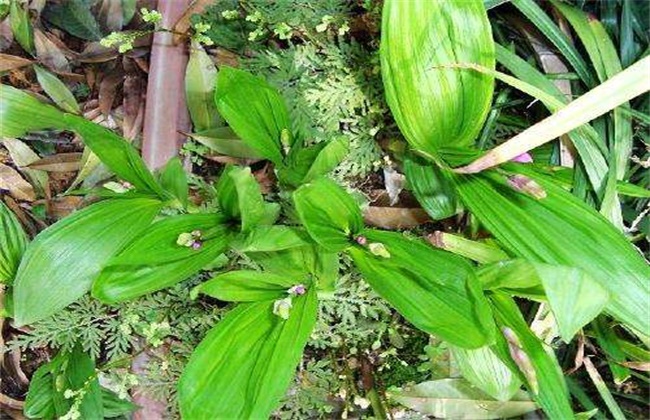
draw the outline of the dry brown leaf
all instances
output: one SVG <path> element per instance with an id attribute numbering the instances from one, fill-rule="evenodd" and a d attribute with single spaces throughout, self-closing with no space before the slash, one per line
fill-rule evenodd
<path id="1" fill-rule="evenodd" d="M 174 31 L 180 34 L 186 34 L 189 29 L 191 24 L 190 19 L 192 15 L 197 14 L 202 14 L 207 7 L 215 3 L 215 0 L 193 0 L 185 10 L 181 16 L 174 25 Z M 174 41 L 176 43 L 180 42 L 182 37 L 180 35 L 176 35 Z M 177 0 L 179 4 L 183 2 L 181 1 Z M 187 1 L 184 2 L 187 4 Z"/>
<path id="2" fill-rule="evenodd" d="M 48 216 L 55 220 L 59 220 L 67 216 L 73 212 L 82 204 L 83 198 L 78 196 L 61 196 L 49 201 L 47 210 Z"/>
<path id="3" fill-rule="evenodd" d="M 384 229 L 408 229 L 413 228 L 431 220 L 426 212 L 420 208 L 379 207 L 369 206 L 363 212 L 364 219 L 367 224 Z"/>
<path id="4" fill-rule="evenodd" d="M 104 76 L 99 85 L 99 107 L 104 115 L 108 115 L 112 109 L 113 103 L 117 94 L 117 87 L 124 82 L 124 75 L 121 70 L 121 68 L 116 68 Z"/>
<path id="5" fill-rule="evenodd" d="M 70 172 L 79 170 L 82 153 L 60 153 L 53 155 L 47 156 L 27 166 L 30 168 L 50 172 Z"/>
<path id="6" fill-rule="evenodd" d="M 125 77 L 123 91 L 123 111 L 124 115 L 123 120 L 123 134 L 126 139 L 134 139 L 142 129 L 142 125 L 144 110 L 144 83 L 141 77 L 134 71 Z"/>
<path id="7" fill-rule="evenodd" d="M 650 372 L 650 362 L 624 362 L 620 364 L 631 369 L 637 370 L 639 371 Z"/>
<path id="8" fill-rule="evenodd" d="M 0 22 L 0 51 L 4 51 L 8 49 L 13 43 L 13 33 L 10 24 L 9 19 L 5 19 Z"/>
<path id="9" fill-rule="evenodd" d="M 16 170 L 4 164 L 0 164 L 0 189 L 8 191 L 14 197 L 19 200 L 28 201 L 34 201 L 36 197 L 34 189 L 31 184 L 24 180 Z"/>
<path id="10" fill-rule="evenodd" d="M 102 0 L 101 6 L 98 13 L 100 21 L 104 22 L 105 27 L 112 32 L 120 31 L 122 28 L 124 23 L 123 14 L 123 10 L 121 1 L 109 0 Z"/>
<path id="11" fill-rule="evenodd" d="M 103 46 L 97 42 L 92 42 L 87 45 L 78 57 L 78 61 L 85 63 L 100 63 L 109 61 L 113 60 L 119 56 L 119 54 L 117 50 L 113 48 L 107 48 Z"/>
<path id="12" fill-rule="evenodd" d="M 44 32 L 37 28 L 34 31 L 34 44 L 36 51 L 36 55 L 40 62 L 49 68 L 58 72 L 70 72 L 71 70 L 69 63 L 65 55 L 59 46 L 54 43 L 50 38 L 48 38 Z"/>
<path id="13" fill-rule="evenodd" d="M 33 61 L 17 56 L 1 53 L 0 54 L 0 72 L 11 70 L 29 65 L 33 63 Z"/>

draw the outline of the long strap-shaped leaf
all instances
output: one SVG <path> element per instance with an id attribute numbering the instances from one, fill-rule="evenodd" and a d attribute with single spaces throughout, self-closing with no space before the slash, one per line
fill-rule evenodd
<path id="1" fill-rule="evenodd" d="M 476 173 L 510 160 L 521 154 L 552 140 L 588 122 L 626 102 L 650 90 L 650 57 L 646 57 L 585 94 L 551 116 L 532 126 L 508 141 L 498 146 L 480 158 L 466 166 L 456 169 L 457 173 Z"/>

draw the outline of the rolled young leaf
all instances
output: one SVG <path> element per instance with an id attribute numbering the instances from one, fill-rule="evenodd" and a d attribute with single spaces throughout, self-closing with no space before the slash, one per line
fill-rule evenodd
<path id="1" fill-rule="evenodd" d="M 11 281 L 14 277 L 22 256 L 27 246 L 28 239 L 19 222 L 11 210 L 0 199 L 0 284 L 5 284 Z"/>
<path id="2" fill-rule="evenodd" d="M 526 176 L 536 180 L 546 196 L 538 199 L 517 191 L 509 185 L 504 177 L 493 172 L 454 178 L 462 200 L 466 205 L 509 252 L 532 261 L 580 268 L 600 284 L 611 296 L 604 310 L 634 329 L 642 332 L 650 330 L 650 309 L 646 304 L 650 296 L 650 266 L 622 234 L 597 212 L 549 180 L 544 178 L 522 165 L 517 165 L 516 170 Z M 570 237 L 570 245 L 565 241 Z"/>
<path id="3" fill-rule="evenodd" d="M 401 315 L 418 328 L 460 347 L 467 348 L 478 348 L 491 343 L 494 337 L 494 325 L 489 307 L 471 265 L 462 258 L 446 252 L 434 249 L 418 240 L 411 240 L 398 233 L 375 231 L 367 231 L 362 234 L 368 249 L 361 245 L 349 249 L 349 251 L 357 267 L 366 280 L 378 294 L 396 308 Z M 372 252 L 372 244 L 381 244 L 386 252 L 382 256 Z"/>
<path id="4" fill-rule="evenodd" d="M 301 221 L 315 242 L 327 250 L 333 252 L 337 252 L 344 249 L 352 244 L 354 236 L 361 232 L 364 226 L 362 214 L 354 199 L 341 187 L 331 180 L 323 178 L 300 187 L 294 194 L 293 199 L 297 213 Z"/>
<path id="5" fill-rule="evenodd" d="M 228 166 L 221 175 L 217 188 L 217 197 L 221 211 L 226 215 L 228 219 L 238 219 L 241 223 L 241 231 L 244 233 L 250 233 L 255 227 L 275 222 L 268 220 L 268 215 L 274 211 L 270 208 L 278 205 L 271 203 L 266 203 L 263 198 L 259 184 L 253 175 L 249 167 Z"/>
<path id="6" fill-rule="evenodd" d="M 234 132 L 248 145 L 257 151 L 260 155 L 278 165 L 282 163 L 283 157 L 281 145 L 281 137 L 284 130 L 290 130 L 291 126 L 286 106 L 280 94 L 265 81 L 247 72 L 230 67 L 222 67 L 219 73 L 215 98 L 217 108 Z"/>
<path id="7" fill-rule="evenodd" d="M 186 207 L 188 203 L 188 184 L 187 175 L 179 158 L 174 156 L 161 170 L 159 174 L 159 182 L 162 188 L 177 198 L 182 205 Z"/>
<path id="8" fill-rule="evenodd" d="M 200 43 L 194 40 L 191 43 L 190 53 L 185 75 L 185 84 L 186 100 L 191 119 L 194 127 L 194 131 L 202 131 L 222 127 L 224 123 L 217 110 L 214 100 L 214 95 L 217 78 L 217 71 L 216 67 Z"/>
<path id="9" fill-rule="evenodd" d="M 303 349 L 316 321 L 317 304 L 315 288 L 309 288 L 306 295 L 295 297 L 287 321 L 273 314 L 273 301 L 266 301 L 242 304 L 227 314 L 206 336 L 193 353 L 181 377 L 178 388 L 181 413 L 184 418 L 196 420 L 221 418 L 228 419 L 267 418 L 283 396 L 301 358 Z"/>
<path id="10" fill-rule="evenodd" d="M 145 198 L 109 200 L 94 204 L 76 212 L 42 231 L 29 245 L 18 269 L 14 283 L 14 316 L 16 325 L 25 325 L 49 316 L 76 300 L 89 290 L 93 281 L 110 258 L 131 241 L 143 233 L 161 208 L 161 201 Z"/>
<path id="11" fill-rule="evenodd" d="M 472 63 L 491 68 L 495 67 L 494 44 L 486 11 L 481 0 L 448 1 L 444 0 L 387 0 L 383 7 L 381 46 L 380 52 L 382 76 L 388 104 L 400 129 L 412 147 L 429 155 L 437 156 L 439 148 L 469 146 L 475 139 L 489 110 L 494 83 L 492 76 L 457 72 L 444 66 L 461 63 Z"/>
<path id="12" fill-rule="evenodd" d="M 221 224 L 224 220 L 222 216 L 213 214 L 193 214 L 173 216 L 157 222 L 150 226 L 147 231 L 110 259 L 93 285 L 92 290 L 93 296 L 107 303 L 119 302 L 135 298 L 173 285 L 193 275 L 211 262 L 226 249 L 231 236 L 227 227 Z M 183 235 L 193 236 L 193 232 L 197 236 L 191 239 L 191 243 L 179 244 L 179 238 Z"/>

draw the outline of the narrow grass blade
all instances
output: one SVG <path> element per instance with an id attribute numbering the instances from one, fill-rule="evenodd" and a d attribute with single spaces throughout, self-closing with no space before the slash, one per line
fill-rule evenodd
<path id="1" fill-rule="evenodd" d="M 460 173 L 475 173 L 508 161 L 519 155 L 558 137 L 590 121 L 624 103 L 650 90 L 650 80 L 647 76 L 650 72 L 650 57 L 646 57 L 569 104 L 554 114 L 493 149 L 485 155 L 468 165 L 455 170 Z"/>
<path id="2" fill-rule="evenodd" d="M 605 383 L 589 357 L 584 359 L 584 365 L 586 370 L 604 402 L 615 420 L 625 420 L 626 418 L 619 406 L 614 399 L 606 384 Z"/>

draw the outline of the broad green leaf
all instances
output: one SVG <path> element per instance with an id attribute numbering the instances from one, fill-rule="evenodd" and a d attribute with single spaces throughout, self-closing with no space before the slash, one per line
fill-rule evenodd
<path id="1" fill-rule="evenodd" d="M 454 361 L 457 365 L 463 377 L 475 386 L 495 400 L 502 401 L 510 401 L 515 395 L 519 393 L 522 383 L 517 375 L 501 360 L 490 346 L 485 346 L 474 350 L 470 350 L 452 346 L 451 351 Z"/>
<path id="2" fill-rule="evenodd" d="M 170 196 L 162 189 L 146 166 L 143 160 L 133 146 L 124 139 L 108 129 L 88 121 L 81 117 L 65 113 L 64 118 L 67 128 L 77 132 L 83 139 L 84 143 L 95 153 L 104 164 L 120 178 L 131 183 L 139 192 L 155 194 L 162 198 L 166 198 Z"/>
<path id="3" fill-rule="evenodd" d="M 292 279 L 287 277 L 266 272 L 261 272 L 246 270 L 239 270 L 217 275 L 210 280 L 196 287 L 196 291 L 223 301 L 244 302 L 250 302 L 279 299 L 287 296 L 287 290 L 293 286 L 301 283 L 302 279 L 296 278 Z"/>
<path id="4" fill-rule="evenodd" d="M 623 235 L 598 213 L 551 181 L 538 175 L 523 165 L 516 165 L 516 171 L 534 179 L 543 190 L 546 197 L 537 199 L 512 188 L 503 176 L 493 172 L 454 178 L 464 203 L 509 252 L 534 262 L 580 268 L 610 293 L 610 299 L 604 310 L 638 331 L 648 331 L 650 327 L 650 309 L 645 303 L 650 297 L 650 267 Z M 571 238 L 571 246 L 567 246 L 565 238 Z"/>
<path id="5" fill-rule="evenodd" d="M 11 0 L 9 16 L 12 32 L 14 37 L 21 47 L 29 53 L 34 53 L 34 41 L 33 28 L 31 23 L 28 8 L 27 10 L 28 5 L 17 0 Z"/>
<path id="6" fill-rule="evenodd" d="M 29 245 L 18 269 L 14 283 L 14 317 L 17 325 L 25 325 L 44 318 L 65 307 L 79 298 L 90 289 L 92 283 L 109 259 L 132 240 L 144 232 L 161 208 L 160 200 L 141 198 L 125 200 L 110 200 L 97 203 L 76 212 L 41 232 Z"/>
<path id="7" fill-rule="evenodd" d="M 294 194 L 293 199 L 297 213 L 301 221 L 311 236 L 317 243 L 330 252 L 338 252 L 351 245 L 354 237 L 362 231 L 364 225 L 360 209 L 351 196 L 341 187 L 331 180 L 323 178 L 300 187 Z"/>
<path id="8" fill-rule="evenodd" d="M 309 237 L 304 230 L 287 226 L 259 226 L 246 235 L 239 238 L 230 245 L 240 253 L 257 252 L 265 252 L 278 251 L 286 249 L 306 246 L 309 242 Z"/>
<path id="9" fill-rule="evenodd" d="M 494 44 L 486 11 L 481 0 L 469 0 L 458 2 L 442 0 L 389 0 L 384 2 L 383 9 L 381 44 L 381 68 L 387 102 L 400 129 L 411 146 L 415 149 L 435 157 L 441 147 L 462 147 L 472 144 L 479 132 L 489 109 L 494 84 L 492 76 L 460 72 L 444 67 L 451 64 L 472 63 L 494 69 Z"/>
<path id="10" fill-rule="evenodd" d="M 134 148 L 125 140 L 109 130 L 75 115 L 63 113 L 52 106 L 42 103 L 26 93 L 6 85 L 0 85 L 0 119 L 3 123 L 0 127 L 0 136 L 7 137 L 20 137 L 31 131 L 41 130 L 50 128 L 59 129 L 66 129 L 75 131 L 83 137 L 85 143 L 116 175 L 132 184 L 142 192 L 151 192 L 163 197 L 168 197 L 157 183 Z"/>
<path id="11" fill-rule="evenodd" d="M 551 309 L 555 317 L 561 336 L 566 343 L 570 343 L 576 333 L 585 325 L 596 317 L 605 307 L 609 299 L 609 294 L 607 290 L 582 270 L 575 268 L 554 266 L 541 264 L 534 267 L 541 280 Z"/>
<path id="12" fill-rule="evenodd" d="M 256 151 L 244 142 L 228 127 L 222 127 L 188 134 L 191 138 L 220 154 L 237 158 L 258 159 L 262 157 Z"/>
<path id="13" fill-rule="evenodd" d="M 223 225 L 223 218 L 214 214 L 198 214 L 173 216 L 154 223 L 141 235 L 107 262 L 99 277 L 95 281 L 92 288 L 92 296 L 108 303 L 113 303 L 127 300 L 171 286 L 195 274 L 219 256 L 226 248 L 230 238 L 230 234 L 227 227 Z M 195 231 L 200 231 L 199 249 L 177 243 L 181 234 L 190 234 Z"/>
<path id="14" fill-rule="evenodd" d="M 82 0 L 66 0 L 65 2 L 57 3 L 49 3 L 42 13 L 43 17 L 52 24 L 81 39 L 92 41 L 97 41 L 103 37 L 98 24 L 89 8 L 89 2 Z"/>
<path id="15" fill-rule="evenodd" d="M 28 239 L 19 222 L 11 210 L 0 199 L 0 284 L 10 283 L 14 277 L 22 256 L 27 246 Z"/>
<path id="16" fill-rule="evenodd" d="M 462 258 L 446 252 L 435 249 L 418 240 L 411 240 L 398 233 L 375 231 L 367 231 L 363 234 L 367 246 L 359 245 L 349 250 L 355 264 L 365 279 L 379 295 L 395 307 L 400 314 L 418 328 L 460 347 L 467 348 L 478 348 L 491 343 L 494 336 L 494 326 L 490 310 L 471 265 Z M 372 251 L 372 244 L 381 244 L 387 252 L 383 255 L 375 255 Z"/>
<path id="17" fill-rule="evenodd" d="M 43 103 L 29 94 L 8 85 L 0 84 L 0 122 L 0 137 L 20 137 L 31 131 L 35 131 L 47 129 L 65 129 L 66 125 L 63 119 L 63 113 L 53 106 Z"/>
<path id="18" fill-rule="evenodd" d="M 222 67 L 219 73 L 215 98 L 217 108 L 232 129 L 244 142 L 255 150 L 263 157 L 278 165 L 282 163 L 283 157 L 281 145 L 281 138 L 283 130 L 288 131 L 291 127 L 286 106 L 280 94 L 265 81 L 247 72 L 230 67 Z"/>
<path id="19" fill-rule="evenodd" d="M 399 403 L 422 414 L 432 415 L 436 418 L 469 419 L 493 419 L 517 417 L 537 409 L 537 405 L 523 392 L 519 392 L 511 401 L 497 401 L 465 381 L 461 379 L 443 379 L 434 381 L 424 382 L 397 392 L 391 392 L 390 396 Z"/>
<path id="20" fill-rule="evenodd" d="M 187 175 L 179 158 L 177 157 L 172 157 L 160 172 L 159 176 L 159 180 L 161 187 L 177 198 L 182 205 L 186 207 L 188 203 L 188 184 Z"/>
<path id="21" fill-rule="evenodd" d="M 33 66 L 39 83 L 43 89 L 62 110 L 76 114 L 80 114 L 80 109 L 78 104 L 72 93 L 63 82 L 62 82 L 53 74 L 39 66 Z"/>
<path id="22" fill-rule="evenodd" d="M 543 409 L 549 418 L 566 419 L 573 418 L 569 395 L 563 373 L 552 349 L 546 347 L 544 343 L 530 330 L 513 299 L 503 293 L 493 293 L 490 298 L 495 316 L 498 324 L 507 338 L 507 342 L 500 340 L 500 357 L 504 357 L 509 354 L 510 363 L 513 363 L 520 369 L 521 375 L 531 395 Z"/>
<path id="23" fill-rule="evenodd" d="M 553 265 L 521 260 L 512 260 L 482 267 L 479 271 L 479 277 L 485 289 L 506 291 L 511 294 L 526 297 L 537 300 L 547 300 L 559 327 L 560 334 L 565 342 L 569 343 L 577 331 L 601 313 L 609 299 L 609 293 L 597 282 L 582 269 L 558 265 Z"/>
<path id="24" fill-rule="evenodd" d="M 190 49 L 190 53 L 185 75 L 185 89 L 187 105 L 195 131 L 202 131 L 217 128 L 223 126 L 223 121 L 217 110 L 214 99 L 214 95 L 217 77 L 217 69 L 213 62 L 198 41 L 192 41 Z"/>
<path id="25" fill-rule="evenodd" d="M 404 161 L 404 173 L 411 189 L 416 198 L 422 207 L 429 215 L 434 220 L 441 220 L 452 216 L 457 213 L 457 198 L 452 186 L 449 182 L 447 178 L 442 175 L 441 169 L 434 165 L 430 165 L 422 164 L 413 157 L 407 157 Z"/>
<path id="26" fill-rule="evenodd" d="M 181 413 L 184 418 L 196 420 L 222 418 L 268 418 L 284 395 L 302 355 L 302 351 L 313 328 L 316 320 L 317 303 L 315 290 L 310 289 L 306 295 L 294 298 L 289 318 L 285 320 L 273 314 L 273 301 L 241 304 L 225 316 L 208 334 L 193 353 L 180 379 L 178 391 Z"/>
<path id="27" fill-rule="evenodd" d="M 342 137 L 335 140 L 328 142 L 321 151 L 317 155 L 302 182 L 305 183 L 310 182 L 321 176 L 327 175 L 331 171 L 337 167 L 343 160 L 349 151 L 349 143 L 347 139 Z"/>

